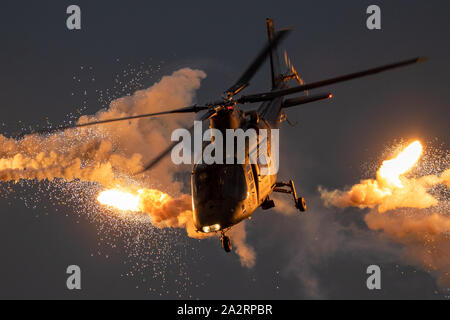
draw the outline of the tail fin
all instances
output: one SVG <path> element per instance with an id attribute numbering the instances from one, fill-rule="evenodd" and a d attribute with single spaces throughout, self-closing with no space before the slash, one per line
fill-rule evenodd
<path id="1" fill-rule="evenodd" d="M 280 63 L 276 47 L 273 47 L 270 54 L 271 79 L 272 81 L 272 89 L 273 89 L 277 88 L 282 81 L 282 77 Z M 273 20 L 269 18 L 266 19 L 266 20 L 268 36 L 270 42 L 273 40 L 275 31 L 274 32 L 274 27 Z"/>

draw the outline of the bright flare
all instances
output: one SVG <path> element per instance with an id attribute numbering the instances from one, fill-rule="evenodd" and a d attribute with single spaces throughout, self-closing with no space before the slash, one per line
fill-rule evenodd
<path id="1" fill-rule="evenodd" d="M 154 189 L 141 189 L 134 193 L 115 188 L 103 191 L 98 195 L 97 199 L 100 204 L 122 211 L 141 212 L 151 213 L 161 209 L 166 203 L 172 200 L 171 196 L 161 191 Z"/>
<path id="2" fill-rule="evenodd" d="M 400 180 L 400 176 L 405 173 L 413 167 L 420 158 L 423 150 L 421 143 L 419 141 L 415 141 L 403 150 L 396 158 L 389 160 L 384 161 L 378 172 L 379 176 L 386 181 L 391 184 L 397 187 L 402 188 L 403 186 Z"/>
<path id="3" fill-rule="evenodd" d="M 116 189 L 111 189 L 102 192 L 98 195 L 97 199 L 100 204 L 118 209 L 124 211 L 132 211 L 137 212 L 141 211 L 140 208 L 140 194 L 134 194 Z"/>

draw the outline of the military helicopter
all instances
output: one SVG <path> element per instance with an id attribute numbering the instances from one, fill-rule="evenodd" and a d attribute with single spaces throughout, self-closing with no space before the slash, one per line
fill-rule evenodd
<path id="1" fill-rule="evenodd" d="M 282 73 L 278 53 L 278 46 L 291 30 L 285 29 L 275 32 L 273 20 L 266 18 L 268 42 L 236 82 L 227 90 L 219 100 L 201 105 L 195 105 L 173 110 L 98 121 L 68 126 L 63 126 L 36 131 L 38 133 L 48 133 L 73 128 L 172 114 L 206 112 L 200 117 L 201 121 L 209 121 L 209 126 L 223 132 L 227 129 L 249 128 L 270 130 L 280 128 L 280 124 L 287 119 L 284 111 L 289 108 L 317 101 L 329 99 L 333 97 L 329 92 L 312 95 L 307 94 L 309 90 L 378 73 L 424 61 L 427 59 L 420 57 L 306 84 L 302 81 L 297 72 L 286 58 L 289 70 Z M 219 233 L 223 249 L 229 253 L 232 249 L 231 239 L 225 233 L 233 226 L 250 217 L 260 207 L 265 210 L 275 207 L 275 202 L 269 198 L 275 192 L 290 194 L 297 209 L 303 213 L 307 208 L 305 199 L 297 194 L 293 180 L 286 182 L 277 182 L 277 173 L 261 174 L 261 165 L 247 163 L 243 164 L 194 164 L 191 176 L 191 186 L 194 222 L 198 232 L 207 233 Z M 271 91 L 234 97 L 246 88 L 253 77 L 267 59 L 270 59 Z M 169 154 L 179 142 L 174 142 L 147 165 L 143 171 L 150 170 Z M 261 103 L 257 109 L 246 113 L 238 106 L 250 103 Z M 284 97 L 298 93 L 307 93 L 300 96 L 288 98 Z M 299 83 L 289 88 L 289 83 L 294 79 Z M 192 132 L 194 126 L 188 130 Z"/>

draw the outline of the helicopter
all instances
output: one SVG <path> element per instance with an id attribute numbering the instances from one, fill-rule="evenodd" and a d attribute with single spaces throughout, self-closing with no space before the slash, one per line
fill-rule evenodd
<path id="1" fill-rule="evenodd" d="M 223 133 L 229 129 L 247 129 L 252 128 L 258 132 L 267 130 L 271 136 L 271 130 L 278 129 L 283 121 L 289 121 L 284 110 L 313 102 L 334 98 L 332 94 L 328 92 L 310 95 L 308 91 L 318 88 L 425 61 L 426 57 L 418 57 L 353 73 L 305 84 L 285 55 L 288 72 L 282 71 L 278 51 L 279 45 L 291 31 L 289 28 L 275 31 L 273 20 L 267 17 L 266 22 L 268 40 L 266 44 L 235 83 L 223 93 L 222 97 L 216 101 L 166 111 L 57 127 L 40 130 L 34 133 L 46 133 L 107 123 L 173 114 L 206 112 L 198 119 L 202 122 L 209 121 L 209 127 L 216 129 Z M 276 192 L 288 194 L 292 197 L 295 208 L 304 213 L 307 209 L 306 200 L 298 195 L 293 180 L 287 182 L 277 181 L 277 172 L 264 171 L 260 164 L 247 161 L 250 156 L 250 148 L 246 148 L 246 161 L 241 164 L 215 164 L 195 163 L 192 168 L 191 177 L 192 208 L 194 224 L 199 233 L 220 233 L 221 245 L 226 252 L 232 252 L 231 238 L 225 234 L 232 227 L 246 219 L 250 219 L 253 213 L 259 208 L 267 210 L 276 206 L 270 195 Z M 268 58 L 270 63 L 271 91 L 235 97 L 249 86 L 251 80 Z M 154 168 L 162 159 L 166 157 L 179 142 L 173 142 L 146 166 L 140 173 Z M 243 111 L 239 106 L 253 103 L 261 103 L 259 107 L 251 111 Z M 296 86 L 289 86 L 290 82 L 296 80 Z M 304 94 L 294 97 L 285 97 L 298 93 Z M 256 148 L 261 147 L 259 140 Z M 193 132 L 194 125 L 188 131 Z"/>

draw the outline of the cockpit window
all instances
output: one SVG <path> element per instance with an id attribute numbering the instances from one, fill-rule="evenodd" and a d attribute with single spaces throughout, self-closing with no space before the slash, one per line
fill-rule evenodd
<path id="1" fill-rule="evenodd" d="M 199 201 L 206 201 L 212 199 L 231 199 L 239 201 L 244 200 L 247 195 L 247 186 L 242 166 L 238 165 L 222 165 L 215 164 L 211 165 L 200 165 L 196 167 L 193 182 L 194 194 Z"/>

